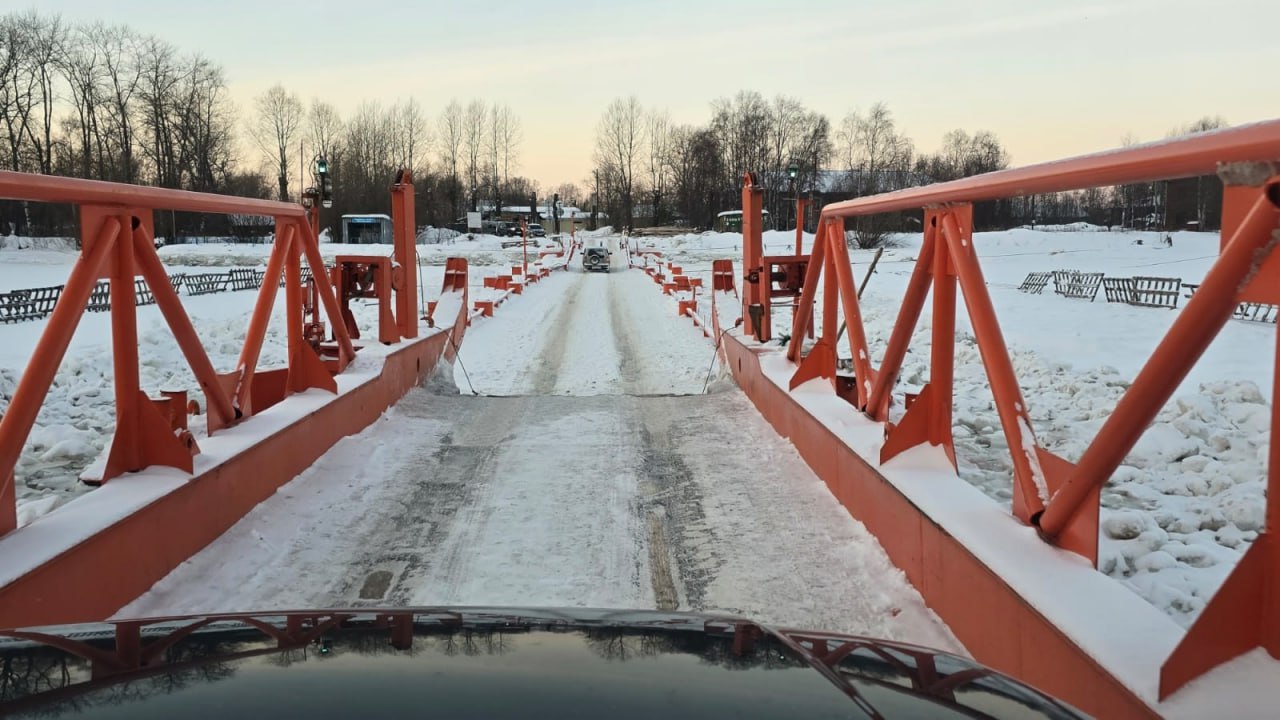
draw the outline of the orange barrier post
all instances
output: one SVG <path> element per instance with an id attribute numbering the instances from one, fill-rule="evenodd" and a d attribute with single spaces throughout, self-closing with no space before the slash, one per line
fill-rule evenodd
<path id="1" fill-rule="evenodd" d="M 763 262 L 762 229 L 760 220 L 763 203 L 763 188 L 758 185 L 754 175 L 749 173 L 744 179 L 742 191 L 743 213 L 742 225 L 744 258 L 743 275 L 744 290 L 743 303 L 744 332 L 763 344 L 771 338 L 771 320 L 768 316 L 768 278 L 761 277 L 764 271 Z"/>
<path id="2" fill-rule="evenodd" d="M 398 266 L 395 279 L 390 285 L 396 289 L 396 314 L 399 336 L 405 338 L 414 338 L 418 336 L 418 318 L 421 313 L 418 309 L 418 261 L 416 247 L 416 226 L 414 202 L 414 190 L 411 171 L 401 170 L 392 188 L 392 215 L 395 259 Z"/>

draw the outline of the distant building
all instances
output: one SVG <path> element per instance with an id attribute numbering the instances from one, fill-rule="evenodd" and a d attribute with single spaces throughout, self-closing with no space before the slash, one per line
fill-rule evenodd
<path id="1" fill-rule="evenodd" d="M 742 232 L 742 216 L 743 214 L 741 210 L 731 210 L 718 213 L 715 225 L 715 230 L 719 232 Z M 771 218 L 770 214 L 767 210 L 763 210 L 763 229 L 771 229 Z"/>
<path id="2" fill-rule="evenodd" d="M 348 244 L 393 244 L 393 237 L 391 219 L 387 214 L 348 214 L 341 217 L 342 236 L 342 242 Z"/>

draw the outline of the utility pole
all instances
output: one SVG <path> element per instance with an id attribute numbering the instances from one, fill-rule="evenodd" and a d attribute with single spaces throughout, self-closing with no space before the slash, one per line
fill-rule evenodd
<path id="1" fill-rule="evenodd" d="M 599 189 L 599 174 L 598 170 L 593 171 L 595 186 L 593 196 L 591 226 L 591 230 L 595 230 L 597 226 L 597 211 L 599 199 L 598 195 Z"/>

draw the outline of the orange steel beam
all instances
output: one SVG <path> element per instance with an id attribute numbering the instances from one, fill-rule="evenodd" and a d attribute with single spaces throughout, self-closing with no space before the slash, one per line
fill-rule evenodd
<path id="1" fill-rule="evenodd" d="M 392 215 L 395 259 L 398 266 L 398 282 L 388 283 L 388 291 L 392 286 L 396 288 L 395 312 L 399 334 L 403 338 L 417 338 L 420 312 L 418 297 L 418 288 L 414 191 L 411 172 L 403 169 L 391 189 L 392 199 Z"/>
<path id="2" fill-rule="evenodd" d="M 800 197 L 797 192 L 796 203 L 796 227 L 795 256 L 802 256 L 803 231 L 805 214 L 806 207 L 809 201 Z"/>
<path id="3" fill-rule="evenodd" d="M 288 363 L 291 373 L 297 370 L 298 358 L 303 342 L 304 307 L 303 290 L 301 276 L 301 252 L 298 246 L 301 243 L 294 241 L 286 250 L 284 258 L 286 315 L 286 334 Z M 290 223 L 293 227 L 294 237 L 297 237 L 297 225 Z"/>
<path id="4" fill-rule="evenodd" d="M 139 431 L 137 397 L 140 392 L 135 286 L 134 254 L 130 235 L 122 233 L 113 244 L 113 267 L 110 277 L 110 309 L 112 333 L 113 381 L 116 406 L 116 428 L 108 463 L 107 474 L 140 469 L 140 452 L 135 440 Z M 138 222 L 127 214 L 119 216 L 122 223 Z"/>
<path id="5" fill-rule="evenodd" d="M 973 202 L 1019 196 L 1200 175 L 1215 174 L 1220 163 L 1280 160 L 1280 119 L 1179 138 L 985 174 L 937 184 L 864 197 L 827 205 L 822 210 L 822 216 L 843 217 L 892 212 L 956 202 Z"/>
<path id="6" fill-rule="evenodd" d="M 821 269 L 824 274 L 824 308 L 822 326 L 823 338 L 830 338 L 829 343 L 836 344 L 838 332 L 837 321 L 839 297 L 839 280 L 835 266 L 835 261 L 831 253 L 826 253 L 822 263 L 811 257 L 811 263 L 815 265 L 821 265 Z M 825 247 L 826 243 L 815 243 L 814 251 L 816 255 L 820 246 Z M 798 325 L 796 329 L 801 331 L 806 325 Z M 815 235 L 815 240 L 820 237 L 825 237 L 821 235 Z"/>
<path id="7" fill-rule="evenodd" d="M 818 278 L 823 274 L 826 245 L 821 240 L 824 236 L 826 221 L 822 219 L 819 223 L 815 237 L 815 242 L 807 269 L 804 283 L 793 320 L 791 337 L 788 343 L 787 358 L 794 362 L 799 362 L 803 342 L 804 330 L 812 320 Z M 824 329 L 823 336 L 826 337 L 826 315 L 824 311 Z"/>
<path id="8" fill-rule="evenodd" d="M 769 281 L 764 277 L 761 217 L 763 202 L 763 188 L 759 186 L 753 174 L 748 173 L 744 178 L 742 192 L 743 213 L 742 224 L 744 258 L 743 277 L 744 288 L 743 303 L 744 332 L 755 337 L 760 343 L 770 340 L 771 319 L 763 312 L 760 316 L 760 327 L 756 327 L 749 311 L 752 306 L 759 306 L 763 309 L 767 308 L 767 300 Z"/>
<path id="9" fill-rule="evenodd" d="M 86 205 L 104 205 L 224 214 L 253 214 L 280 217 L 304 217 L 305 211 L 300 205 L 281 202 L 141 186 L 73 178 L 0 171 L 0 198 Z"/>
<path id="10" fill-rule="evenodd" d="M 956 311 L 956 278 L 949 252 L 935 252 L 933 259 L 933 305 L 931 327 L 931 347 L 929 387 L 932 391 L 929 419 L 930 425 L 928 436 L 930 441 L 943 446 L 953 467 L 956 466 L 952 428 L 954 397 L 954 370 Z M 940 231 L 939 238 L 945 247 L 948 243 L 945 231 Z M 920 405 L 924 406 L 926 401 L 919 399 Z M 926 223 L 930 214 L 926 213 Z"/>

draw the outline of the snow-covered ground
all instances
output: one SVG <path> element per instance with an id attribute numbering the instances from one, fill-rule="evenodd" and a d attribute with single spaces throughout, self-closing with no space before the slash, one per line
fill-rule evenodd
<path id="1" fill-rule="evenodd" d="M 1262 527 L 1275 326 L 1232 319 L 1105 488 L 1099 567 L 1187 626 L 1196 617 Z M 1040 440 L 1047 448 L 1070 460 L 1078 458 L 1180 311 L 1106 303 L 1102 290 L 1094 302 L 1055 296 L 1051 286 L 1040 296 L 1017 291 L 1028 272 L 1070 269 L 1119 276 L 1177 277 L 1188 283 L 1199 282 L 1218 254 L 1218 234 L 1175 232 L 1171 248 L 1158 241 L 1157 233 L 1107 232 L 1084 226 L 986 233 L 974 236 L 986 279 Z M 962 308 L 956 327 L 955 438 L 961 476 L 1007 507 L 1011 496 L 1011 462 L 967 315 Z M 920 245 L 919 236 L 902 236 L 883 256 L 861 302 L 873 358 L 881 358 Z M 730 256 L 740 266 L 741 235 L 711 233 L 639 241 L 658 248 L 692 274 L 709 274 L 709 259 Z M 903 386 L 918 388 L 928 380 L 931 308 L 927 303 L 900 376 Z M 783 254 L 794 250 L 794 232 L 766 232 L 768 253 Z M 862 279 L 873 252 L 852 250 L 855 278 Z M 787 311 L 777 311 L 774 328 L 789 328 Z"/>
<path id="2" fill-rule="evenodd" d="M 312 467 L 119 614 L 124 616 L 288 606 L 495 604 L 718 610 L 748 615 L 769 623 L 861 633 L 963 651 L 862 526 L 848 516 L 787 442 L 778 437 L 738 390 L 700 395 L 713 347 L 643 273 L 617 268 L 609 274 L 557 272 L 470 327 L 451 383 L 436 380 L 413 392 L 364 433 L 343 441 Z"/>

